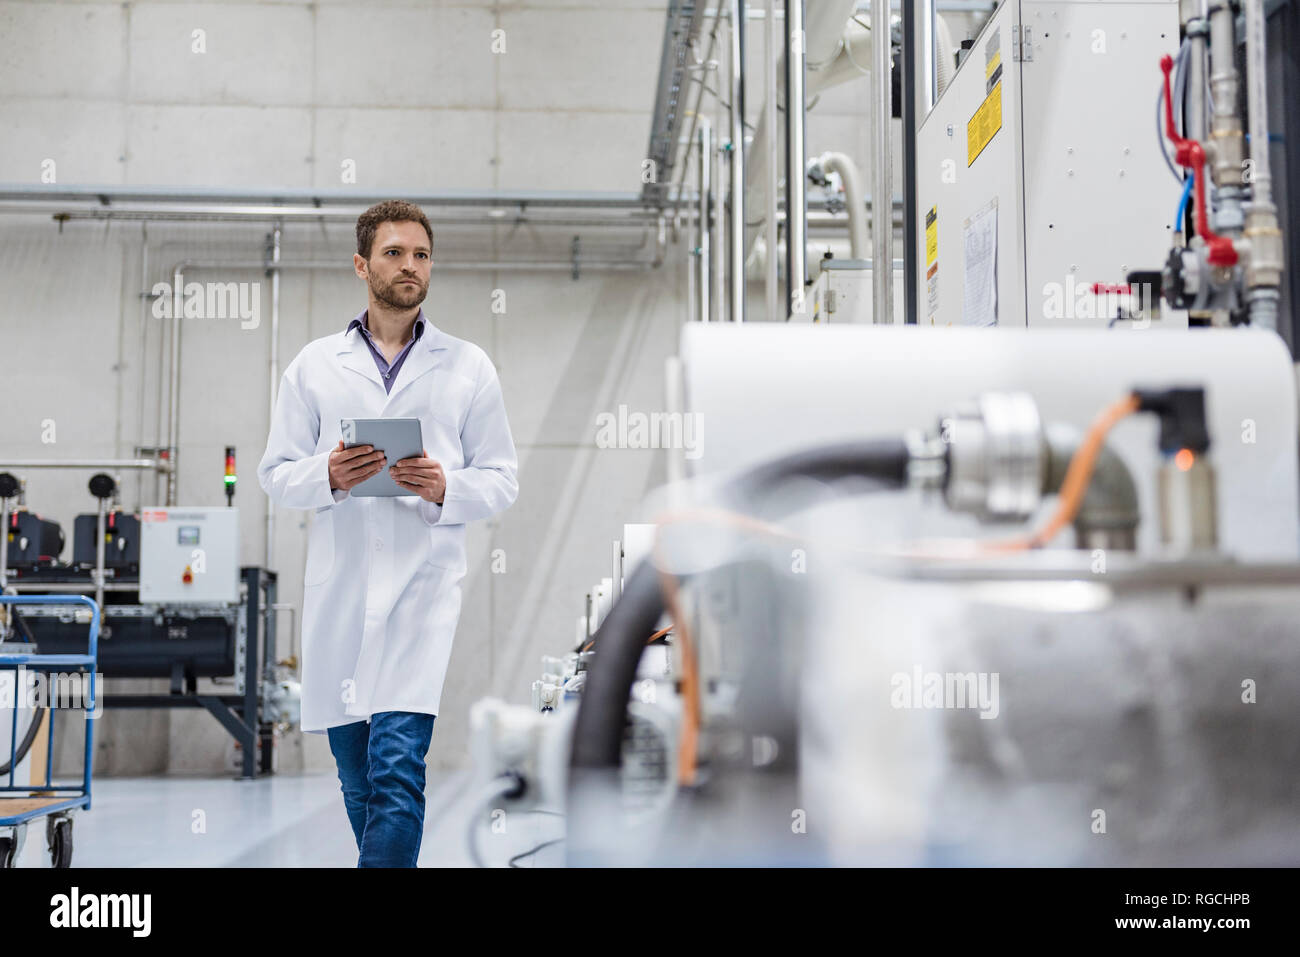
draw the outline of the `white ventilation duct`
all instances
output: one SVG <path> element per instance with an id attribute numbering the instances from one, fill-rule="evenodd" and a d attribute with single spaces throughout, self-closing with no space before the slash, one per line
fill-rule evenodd
<path id="1" fill-rule="evenodd" d="M 807 0 L 805 16 L 805 57 L 806 63 L 805 100 L 811 99 L 821 90 L 869 72 L 872 58 L 868 31 L 859 24 L 850 20 L 856 6 L 856 0 Z M 752 245 L 757 229 L 763 222 L 767 205 L 764 186 L 768 167 L 775 153 L 778 166 L 778 179 L 784 175 L 783 151 L 773 149 L 772 134 L 765 121 L 766 109 L 758 111 L 758 123 L 749 146 L 746 165 L 745 209 L 751 212 L 746 231 L 747 248 Z M 779 84 L 776 97 L 778 109 L 784 109 L 784 92 Z M 777 76 L 784 74 L 784 55 L 777 64 Z"/>
<path id="2" fill-rule="evenodd" d="M 809 101 L 831 87 L 870 75 L 873 59 L 871 31 L 853 16 L 857 0 L 806 0 L 806 69 L 805 98 Z M 767 210 L 765 187 L 768 164 L 775 153 L 779 180 L 785 176 L 784 151 L 772 149 L 765 120 L 766 108 L 758 110 L 758 122 L 746 155 L 745 189 L 747 272 L 752 268 L 754 247 Z M 936 16 L 936 68 L 938 93 L 942 94 L 955 73 L 955 47 L 950 29 L 942 16 Z M 865 209 L 860 192 L 857 207 L 859 219 L 865 230 Z M 777 85 L 777 109 L 784 109 L 784 90 Z M 777 76 L 784 75 L 783 55 L 778 61 Z M 851 220 L 849 226 L 851 235 L 855 227 Z"/>

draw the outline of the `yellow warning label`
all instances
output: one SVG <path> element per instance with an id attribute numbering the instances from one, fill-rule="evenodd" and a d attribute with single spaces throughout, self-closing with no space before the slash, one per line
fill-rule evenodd
<path id="1" fill-rule="evenodd" d="M 1001 127 L 1002 114 L 1001 85 L 999 81 L 994 87 L 969 121 L 967 130 L 968 148 L 968 167 L 971 165 Z"/>
<path id="2" fill-rule="evenodd" d="M 937 258 L 937 207 L 932 207 L 926 218 L 926 261 L 927 267 L 934 264 Z"/>
<path id="3" fill-rule="evenodd" d="M 1001 63 L 1000 50 L 995 52 L 986 64 L 986 79 L 992 76 L 994 72 Z"/>

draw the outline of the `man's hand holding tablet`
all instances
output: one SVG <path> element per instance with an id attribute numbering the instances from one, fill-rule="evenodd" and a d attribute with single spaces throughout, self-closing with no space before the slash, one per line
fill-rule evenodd
<path id="1" fill-rule="evenodd" d="M 403 459 L 391 466 L 389 470 L 395 482 L 401 487 L 413 492 L 426 501 L 441 505 L 445 494 L 446 478 L 441 463 L 427 457 L 427 450 L 422 450 L 422 456 Z"/>
<path id="2" fill-rule="evenodd" d="M 376 451 L 371 445 L 361 445 L 346 449 L 341 439 L 337 448 L 329 455 L 329 478 L 332 491 L 349 490 L 369 478 L 379 473 L 387 463 L 384 451 Z"/>

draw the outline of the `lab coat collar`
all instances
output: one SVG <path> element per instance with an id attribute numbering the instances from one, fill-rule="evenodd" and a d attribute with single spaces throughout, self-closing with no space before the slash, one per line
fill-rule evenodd
<path id="1" fill-rule="evenodd" d="M 393 385 L 384 402 L 385 408 L 401 391 L 434 368 L 437 363 L 436 353 L 449 348 L 449 336 L 434 326 L 421 310 L 420 316 L 424 317 L 424 328 L 421 336 L 412 347 L 403 364 Z M 349 323 L 348 329 L 339 334 L 336 355 L 341 357 L 343 366 L 369 379 L 382 393 L 384 385 L 360 328 Z M 365 314 L 364 310 L 357 318 Z"/>

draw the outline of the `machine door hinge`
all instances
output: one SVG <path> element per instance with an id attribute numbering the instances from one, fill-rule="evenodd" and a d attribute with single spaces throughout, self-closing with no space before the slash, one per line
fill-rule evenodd
<path id="1" fill-rule="evenodd" d="M 1012 26 L 1012 58 L 1014 62 L 1031 62 L 1033 59 L 1032 40 L 1031 36 L 1032 28 L 1028 26 L 1022 26 L 1018 24 Z"/>

